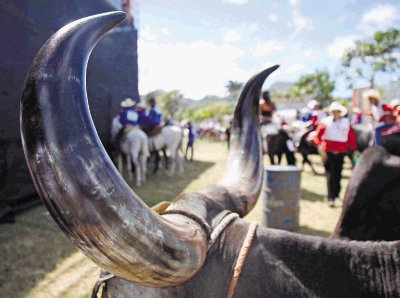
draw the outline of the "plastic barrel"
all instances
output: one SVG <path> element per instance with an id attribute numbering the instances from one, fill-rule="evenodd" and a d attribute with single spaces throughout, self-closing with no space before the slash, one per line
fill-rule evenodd
<path id="1" fill-rule="evenodd" d="M 300 185 L 301 169 L 296 166 L 288 166 L 272 165 L 264 167 L 264 181 L 261 195 L 262 205 L 264 209 L 261 221 L 263 225 L 271 228 L 282 229 L 292 231 L 297 231 L 299 228 L 299 205 Z"/>

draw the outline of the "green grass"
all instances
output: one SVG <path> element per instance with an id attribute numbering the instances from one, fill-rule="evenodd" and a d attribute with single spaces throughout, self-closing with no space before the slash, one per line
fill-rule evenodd
<path id="1" fill-rule="evenodd" d="M 53 221 L 44 207 L 38 207 L 17 217 L 15 224 L 5 224 L 0 226 L 0 249 L 2 257 L 0 264 L 0 297 L 90 297 L 92 287 L 98 276 L 99 268 L 94 264 L 72 245 Z M 224 169 L 226 156 L 226 143 L 216 143 L 204 141 L 198 141 L 195 145 L 195 161 L 185 163 L 185 174 L 169 177 L 161 170 L 156 176 L 149 176 L 147 183 L 140 188 L 132 187 L 150 207 L 161 200 L 171 200 L 181 193 L 185 192 L 196 191 L 207 185 L 214 184 L 220 179 Z M 325 196 L 326 190 L 326 181 L 324 176 L 314 176 L 307 166 L 302 174 L 301 181 L 300 208 L 300 233 L 326 237 L 332 232 L 341 210 L 340 206 L 333 208 L 328 208 Z M 262 215 L 262 208 L 260 200 L 254 209 L 245 219 L 251 221 L 259 221 Z M 345 165 L 344 176 L 342 183 L 344 190 L 351 172 L 348 161 Z M 322 173 L 323 169 L 318 156 L 312 156 L 313 160 L 317 170 Z"/>

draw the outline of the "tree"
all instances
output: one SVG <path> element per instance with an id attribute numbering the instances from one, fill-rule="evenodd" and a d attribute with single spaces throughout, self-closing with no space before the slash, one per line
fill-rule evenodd
<path id="1" fill-rule="evenodd" d="M 243 86 L 243 83 L 230 80 L 225 87 L 226 87 L 229 94 L 229 99 L 234 100 L 238 99 L 239 93 L 241 90 Z"/>
<path id="2" fill-rule="evenodd" d="M 370 83 L 370 87 L 374 88 L 375 79 L 377 74 L 383 72 L 398 72 L 399 62 L 397 58 L 400 50 L 400 30 L 392 28 L 385 31 L 377 31 L 371 38 L 364 40 L 358 40 L 355 42 L 355 46 L 346 50 L 342 57 L 342 72 L 349 83 L 349 87 L 352 87 L 354 79 L 365 79 Z"/>
<path id="3" fill-rule="evenodd" d="M 161 95 L 161 98 L 160 107 L 164 114 L 168 117 L 174 118 L 175 114 L 177 113 L 180 108 L 180 105 L 183 98 L 183 94 L 179 91 L 178 90 L 174 90 L 165 93 Z"/>
<path id="4" fill-rule="evenodd" d="M 293 84 L 284 94 L 278 94 L 282 97 L 296 98 L 300 98 L 306 95 L 313 95 L 314 98 L 318 100 L 324 105 L 328 104 L 332 100 L 331 94 L 335 87 L 335 82 L 330 80 L 330 76 L 328 72 L 324 71 L 317 71 L 312 74 L 307 74 L 300 77 L 298 81 Z"/>

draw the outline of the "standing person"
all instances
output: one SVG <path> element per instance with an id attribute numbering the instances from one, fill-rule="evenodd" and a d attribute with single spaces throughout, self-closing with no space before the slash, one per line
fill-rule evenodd
<path id="1" fill-rule="evenodd" d="M 384 112 L 382 106 L 379 99 L 379 95 L 377 91 L 373 89 L 368 90 L 364 95 L 366 99 L 367 98 L 370 104 L 370 108 L 368 114 L 370 116 L 371 116 L 374 127 L 378 123 L 380 118 L 384 115 Z"/>
<path id="2" fill-rule="evenodd" d="M 344 157 L 348 149 L 355 149 L 356 145 L 355 135 L 348 119 L 343 117 L 347 113 L 347 109 L 338 102 L 332 102 L 329 108 L 331 115 L 323 119 L 317 127 L 315 137 L 313 141 L 318 148 L 323 160 L 327 179 L 328 199 L 328 205 L 333 208 L 334 202 L 339 199 L 339 195 L 341 188 L 340 184 L 343 165 L 344 161 Z"/>
<path id="3" fill-rule="evenodd" d="M 189 148 L 191 151 L 191 156 L 190 161 L 193 161 L 194 150 L 193 146 L 196 135 L 196 133 L 195 129 L 191 123 L 192 122 L 188 121 L 184 128 L 188 129 L 188 142 L 186 148 L 185 155 L 185 159 L 188 160 L 188 154 Z"/>
<path id="4" fill-rule="evenodd" d="M 269 91 L 265 91 L 262 93 L 262 97 L 259 102 L 260 112 L 260 118 L 261 124 L 268 124 L 272 122 L 273 113 L 276 111 L 276 107 L 274 103 L 271 100 L 270 96 Z"/>

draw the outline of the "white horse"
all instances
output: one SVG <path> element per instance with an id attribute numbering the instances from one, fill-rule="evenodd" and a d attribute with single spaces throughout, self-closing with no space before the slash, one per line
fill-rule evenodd
<path id="1" fill-rule="evenodd" d="M 125 130 L 120 140 L 117 140 L 117 135 L 122 127 L 117 116 L 113 118 L 112 124 L 111 139 L 114 142 L 119 141 L 119 144 L 115 144 L 118 148 L 117 163 L 118 169 L 121 174 L 123 173 L 123 155 L 125 155 L 126 165 L 128 173 L 128 179 L 132 181 L 133 180 L 132 167 L 132 161 L 135 166 L 136 176 L 136 185 L 141 186 L 146 181 L 147 165 L 147 159 L 149 156 L 149 147 L 147 135 L 138 127 L 129 126 L 125 128 Z"/>
<path id="2" fill-rule="evenodd" d="M 182 151 L 182 143 L 183 133 L 182 129 L 178 126 L 172 125 L 162 127 L 161 132 L 158 134 L 149 138 L 149 148 L 151 152 L 155 151 L 159 151 L 165 148 L 169 151 L 171 162 L 169 170 L 168 175 L 174 174 L 176 165 L 178 165 L 179 172 L 183 174 L 183 160 L 181 156 L 179 151 L 183 152 Z"/>

